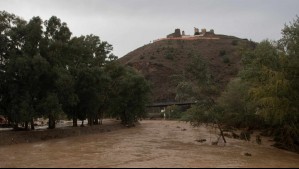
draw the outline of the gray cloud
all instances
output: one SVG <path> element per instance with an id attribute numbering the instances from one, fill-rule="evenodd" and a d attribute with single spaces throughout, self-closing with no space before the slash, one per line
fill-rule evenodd
<path id="1" fill-rule="evenodd" d="M 231 35 L 258 41 L 268 38 L 276 40 L 280 38 L 280 33 L 283 26 L 294 18 L 298 12 L 299 0 L 206 0 L 104 0 L 4 0 L 0 0 L 0 10 L 5 10 L 25 18 L 27 20 L 34 16 L 40 16 L 45 20 L 54 15 L 58 16 L 63 21 L 67 23 L 75 36 L 90 34 L 94 34 L 99 35 L 102 39 L 111 43 L 114 47 L 116 55 L 121 56 L 157 38 L 164 37 L 176 28 L 181 28 L 191 35 L 195 26 L 201 28 L 214 29 L 216 33 Z"/>

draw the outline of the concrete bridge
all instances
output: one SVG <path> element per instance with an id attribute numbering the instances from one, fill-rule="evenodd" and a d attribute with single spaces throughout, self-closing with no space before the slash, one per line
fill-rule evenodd
<path id="1" fill-rule="evenodd" d="M 149 105 L 145 106 L 149 108 L 159 107 L 161 108 L 174 105 L 181 106 L 190 106 L 194 104 L 196 104 L 196 102 L 195 101 L 191 102 L 159 102 L 153 103 Z"/>

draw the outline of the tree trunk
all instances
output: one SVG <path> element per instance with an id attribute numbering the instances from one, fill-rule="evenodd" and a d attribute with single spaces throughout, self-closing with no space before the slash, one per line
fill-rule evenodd
<path id="1" fill-rule="evenodd" d="M 92 122 L 90 117 L 87 118 L 88 122 L 87 122 L 90 127 Z"/>
<path id="2" fill-rule="evenodd" d="M 94 124 L 94 118 L 92 116 L 90 119 L 91 124 L 90 122 L 90 126 L 93 126 Z"/>
<path id="3" fill-rule="evenodd" d="M 227 143 L 223 133 L 223 131 L 219 123 L 217 121 L 217 125 L 220 131 L 220 133 L 223 139 L 224 143 Z"/>
<path id="4" fill-rule="evenodd" d="M 16 124 L 13 124 L 13 129 L 17 131 L 19 128 L 19 127 L 18 123 L 14 123 Z"/>
<path id="5" fill-rule="evenodd" d="M 74 114 L 73 119 L 73 127 L 77 127 L 78 126 L 77 123 L 78 120 L 76 116 Z"/>
<path id="6" fill-rule="evenodd" d="M 29 130 L 28 129 L 29 124 L 28 121 L 25 121 L 25 130 Z"/>
<path id="7" fill-rule="evenodd" d="M 51 129 L 55 129 L 56 125 L 55 124 L 55 117 L 54 119 L 53 115 L 49 115 L 49 124 L 48 128 Z"/>
<path id="8" fill-rule="evenodd" d="M 99 121 L 99 125 L 102 125 L 103 123 L 103 118 L 100 118 Z"/>
<path id="9" fill-rule="evenodd" d="M 129 123 L 128 125 L 129 121 L 127 117 L 126 111 L 124 109 L 123 114 L 123 119 L 122 120 L 124 125 L 129 126 Z"/>
<path id="10" fill-rule="evenodd" d="M 102 125 L 102 122 L 104 117 L 104 113 L 101 112 L 99 118 L 99 124 Z"/>
<path id="11" fill-rule="evenodd" d="M 95 126 L 96 125 L 99 125 L 100 123 L 99 124 L 100 117 L 100 113 L 96 114 L 94 121 Z"/>
<path id="12" fill-rule="evenodd" d="M 31 122 L 31 130 L 35 130 L 34 121 L 32 117 Z"/>

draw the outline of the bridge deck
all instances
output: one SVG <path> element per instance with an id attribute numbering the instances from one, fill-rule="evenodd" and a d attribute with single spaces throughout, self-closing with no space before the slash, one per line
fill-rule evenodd
<path id="1" fill-rule="evenodd" d="M 157 103 L 154 103 L 150 105 L 147 105 L 147 107 L 165 107 L 173 105 L 183 106 L 185 105 L 189 105 L 196 104 L 196 102 L 161 102 Z"/>

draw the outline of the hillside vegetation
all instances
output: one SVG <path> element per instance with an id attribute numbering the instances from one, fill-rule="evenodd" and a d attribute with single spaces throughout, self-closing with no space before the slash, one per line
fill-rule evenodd
<path id="1" fill-rule="evenodd" d="M 215 35 L 216 39 L 177 40 L 169 39 L 155 42 L 139 48 L 119 59 L 121 63 L 132 67 L 136 69 L 144 75 L 146 79 L 150 81 L 152 85 L 152 101 L 156 102 L 161 101 L 174 101 L 177 94 L 177 88 L 180 81 L 178 81 L 173 77 L 182 76 L 186 80 L 191 83 L 193 87 L 196 79 L 188 69 L 194 58 L 200 58 L 207 68 L 207 70 L 214 86 L 214 91 L 210 91 L 208 95 L 217 96 L 225 87 L 231 78 L 235 77 L 240 69 L 241 65 L 241 59 L 240 50 L 245 46 L 254 46 L 254 43 L 236 37 L 221 35 Z"/>

